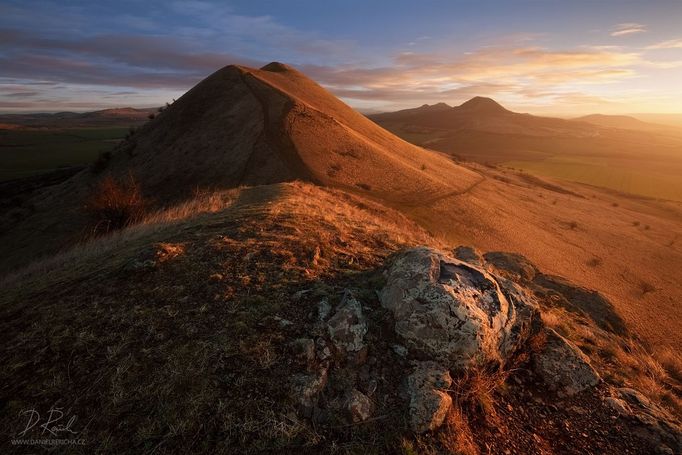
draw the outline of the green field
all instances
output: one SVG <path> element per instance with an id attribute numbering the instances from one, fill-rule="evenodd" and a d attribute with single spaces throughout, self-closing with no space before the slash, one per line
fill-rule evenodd
<path id="1" fill-rule="evenodd" d="M 524 160 L 507 161 L 503 165 L 526 171 L 533 174 L 564 179 L 609 188 L 628 193 L 644 196 L 678 201 L 682 201 L 682 160 L 674 160 L 659 161 L 616 158 L 575 156 L 567 157 L 555 156 L 534 161 Z"/>
<path id="2" fill-rule="evenodd" d="M 0 130 L 0 181 L 30 176 L 50 171 L 62 167 L 84 165 L 93 162 L 101 152 L 110 150 L 128 133 L 128 128 L 122 127 L 109 127 L 107 128 L 95 128 L 52 130 Z"/>

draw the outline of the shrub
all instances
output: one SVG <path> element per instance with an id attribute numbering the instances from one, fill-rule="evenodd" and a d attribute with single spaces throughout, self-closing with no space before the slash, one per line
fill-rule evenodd
<path id="1" fill-rule="evenodd" d="M 109 150 L 100 154 L 91 167 L 91 173 L 98 174 L 105 170 L 107 166 L 112 157 L 112 154 Z"/>
<path id="2" fill-rule="evenodd" d="M 655 291 L 656 289 L 654 285 L 646 281 L 642 280 L 638 285 L 640 291 L 642 295 L 644 295 Z"/>
<path id="3" fill-rule="evenodd" d="M 120 182 L 108 176 L 101 180 L 90 197 L 86 201 L 85 210 L 92 219 L 94 224 L 92 231 L 94 235 L 102 235 L 131 225 L 141 220 L 144 215 L 147 203 L 143 197 L 139 186 L 131 175 L 126 182 Z"/>
<path id="4" fill-rule="evenodd" d="M 591 267 L 596 267 L 602 264 L 602 259 L 597 257 L 594 257 L 587 261 L 587 265 Z"/>
<path id="5" fill-rule="evenodd" d="M 150 120 L 153 120 L 155 118 L 155 114 L 154 113 L 150 113 L 148 116 L 149 121 Z"/>

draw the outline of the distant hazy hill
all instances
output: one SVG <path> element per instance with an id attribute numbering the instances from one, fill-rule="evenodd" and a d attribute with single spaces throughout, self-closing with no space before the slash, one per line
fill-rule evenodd
<path id="1" fill-rule="evenodd" d="M 145 122 L 150 114 L 156 111 L 156 108 L 140 109 L 126 107 L 122 108 L 107 109 L 83 113 L 66 112 L 50 113 L 4 114 L 0 115 L 0 124 L 4 125 L 4 129 L 13 129 L 18 127 L 41 128 L 74 128 L 94 126 L 134 126 Z"/>
<path id="2" fill-rule="evenodd" d="M 459 106 L 449 107 L 443 103 L 433 106 L 424 105 L 418 108 L 371 115 L 370 119 L 401 137 L 416 144 L 480 162 L 505 162 L 517 160 L 537 160 L 559 155 L 565 157 L 577 155 L 595 157 L 605 156 L 640 157 L 645 155 L 678 156 L 682 146 L 682 133 L 671 128 L 644 122 L 632 117 L 620 116 L 590 115 L 571 120 L 538 116 L 510 111 L 490 98 L 475 97 Z"/>
<path id="3" fill-rule="evenodd" d="M 661 125 L 645 122 L 634 117 L 622 115 L 591 114 L 573 119 L 579 121 L 581 121 L 604 127 L 612 128 L 636 130 L 657 131 L 668 129 L 665 125 Z"/>

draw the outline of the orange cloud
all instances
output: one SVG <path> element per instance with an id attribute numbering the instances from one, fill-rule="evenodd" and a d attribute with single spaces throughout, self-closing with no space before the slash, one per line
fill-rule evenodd
<path id="1" fill-rule="evenodd" d="M 646 26 L 641 24 L 635 23 L 622 23 L 615 26 L 612 31 L 611 36 L 615 37 L 620 36 L 632 34 L 646 32 Z"/>
<path id="2" fill-rule="evenodd" d="M 682 39 L 677 39 L 669 40 L 650 45 L 645 48 L 651 50 L 662 49 L 667 49 L 682 48 Z"/>

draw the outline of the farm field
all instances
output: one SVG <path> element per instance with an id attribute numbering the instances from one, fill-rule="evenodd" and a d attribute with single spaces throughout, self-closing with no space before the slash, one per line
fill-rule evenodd
<path id="1" fill-rule="evenodd" d="M 553 156 L 538 160 L 512 160 L 502 164 L 537 175 L 558 178 L 612 189 L 641 196 L 678 201 L 682 201 L 682 162 L 674 161 L 658 162 L 650 160 L 643 160 L 609 157 L 561 156 Z"/>
<path id="2" fill-rule="evenodd" d="M 4 181 L 38 174 L 51 171 L 61 167 L 83 165 L 94 161 L 100 153 L 110 150 L 129 130 L 125 127 L 107 127 L 103 128 L 29 130 L 0 130 L 0 181 Z"/>

